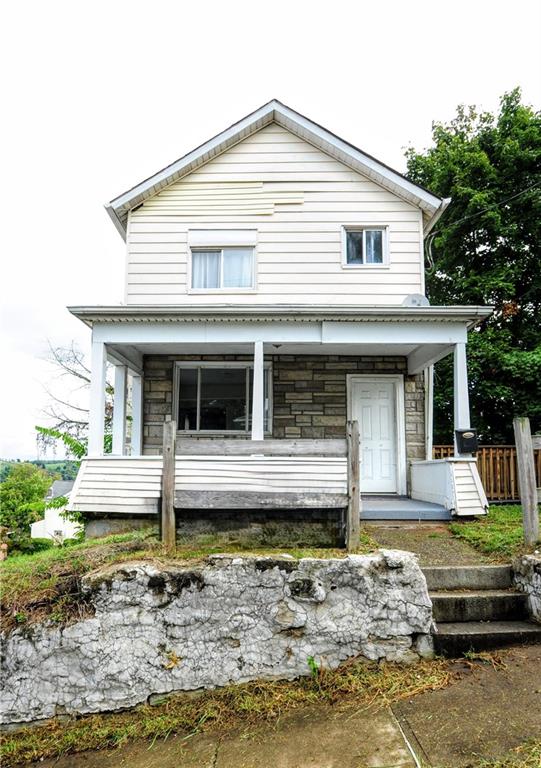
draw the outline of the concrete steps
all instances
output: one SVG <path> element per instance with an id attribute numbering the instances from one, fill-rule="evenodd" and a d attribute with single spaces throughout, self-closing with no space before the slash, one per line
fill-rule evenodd
<path id="1" fill-rule="evenodd" d="M 460 656 L 469 651 L 480 651 L 493 649 L 517 643 L 541 643 L 541 625 L 534 624 L 524 621 L 494 621 L 490 622 L 453 622 L 438 624 L 438 632 L 434 637 L 435 652 L 439 655 L 454 657 Z"/>
<path id="2" fill-rule="evenodd" d="M 434 620 L 438 623 L 445 622 L 476 622 L 524 620 L 528 618 L 526 599 L 525 594 L 509 590 L 483 590 L 485 591 L 461 592 L 435 592 L 431 594 Z"/>
<path id="3" fill-rule="evenodd" d="M 526 596 L 513 588 L 512 571 L 510 566 L 482 566 L 451 566 L 423 568 L 433 606 L 433 613 L 437 628 L 434 638 L 435 652 L 440 655 L 459 656 L 470 650 L 480 651 L 523 642 L 541 642 L 541 625 L 528 622 Z"/>

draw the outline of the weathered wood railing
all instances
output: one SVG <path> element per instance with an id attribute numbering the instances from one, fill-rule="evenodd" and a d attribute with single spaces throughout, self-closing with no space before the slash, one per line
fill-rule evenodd
<path id="1" fill-rule="evenodd" d="M 494 445 L 492 446 L 480 446 L 476 454 L 478 470 L 488 499 L 492 501 L 519 501 L 519 493 L 517 463 L 515 446 L 509 445 Z M 454 453 L 454 447 L 450 445 L 435 445 L 433 451 L 433 458 L 438 459 L 452 457 Z M 534 453 L 536 469 L 537 486 L 541 488 L 541 449 L 536 449 Z"/>
<path id="2" fill-rule="evenodd" d="M 357 422 L 348 422 L 346 439 L 312 440 L 289 440 L 197 439 L 177 438 L 174 422 L 167 422 L 164 429 L 162 493 L 162 525 L 163 539 L 168 547 L 174 546 L 175 524 L 175 509 L 341 508 L 346 510 L 345 541 L 349 551 L 357 550 L 359 538 L 360 500 L 359 481 L 359 434 Z"/>

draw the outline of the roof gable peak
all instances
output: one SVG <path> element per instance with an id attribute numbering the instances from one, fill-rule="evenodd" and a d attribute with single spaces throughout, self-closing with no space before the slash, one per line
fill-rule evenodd
<path id="1" fill-rule="evenodd" d="M 229 149 L 236 144 L 270 124 L 275 123 L 317 147 L 330 156 L 366 176 L 385 188 L 422 209 L 426 222 L 425 231 L 428 231 L 448 204 L 449 200 L 443 200 L 420 186 L 415 184 L 398 172 L 284 104 L 277 99 L 272 99 L 214 137 L 106 204 L 106 209 L 121 235 L 125 239 L 128 212 L 179 179 L 187 175 Z"/>

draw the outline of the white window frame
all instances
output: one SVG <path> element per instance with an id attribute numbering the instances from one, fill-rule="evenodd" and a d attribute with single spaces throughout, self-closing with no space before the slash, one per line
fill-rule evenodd
<path id="1" fill-rule="evenodd" d="M 237 246 L 228 244 L 226 245 L 203 245 L 191 246 L 189 250 L 187 290 L 188 294 L 239 294 L 254 293 L 256 289 L 257 259 L 255 245 L 239 245 Z M 223 287 L 223 266 L 224 264 L 223 251 L 228 249 L 241 250 L 247 250 L 251 251 L 252 259 L 252 282 L 251 286 L 245 287 Z M 193 265 L 193 252 L 220 252 L 220 287 L 216 288 L 194 288 L 192 285 Z"/>
<path id="2" fill-rule="evenodd" d="M 342 268 L 347 269 L 376 270 L 387 269 L 390 267 L 389 246 L 389 226 L 376 223 L 373 224 L 368 223 L 360 225 L 346 225 L 342 226 L 341 234 L 342 248 Z M 349 264 L 347 261 L 347 235 L 351 232 L 359 232 L 372 231 L 374 230 L 383 231 L 382 243 L 383 253 L 383 259 L 382 263 L 373 263 Z M 363 260 L 366 254 L 365 237 L 363 233 Z"/>
<path id="3" fill-rule="evenodd" d="M 249 393 L 249 374 L 246 375 L 246 420 L 247 430 L 178 430 L 178 423 L 180 369 L 185 368 L 196 368 L 200 369 L 207 368 L 243 368 L 248 371 L 254 367 L 252 361 L 214 361 L 193 360 L 189 361 L 175 361 L 173 375 L 173 418 L 177 424 L 177 432 L 179 436 L 187 436 L 240 435 L 249 436 L 252 430 L 248 429 L 249 419 L 248 404 L 254 393 Z M 268 406 L 268 421 L 265 435 L 272 435 L 273 403 L 273 387 L 272 362 L 267 360 L 264 365 L 265 376 L 267 376 Z M 197 423 L 200 419 L 201 395 L 201 378 L 198 374 L 197 393 Z"/>

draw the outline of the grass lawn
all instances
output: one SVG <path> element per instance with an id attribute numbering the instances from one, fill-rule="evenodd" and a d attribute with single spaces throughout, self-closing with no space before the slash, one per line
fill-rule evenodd
<path id="1" fill-rule="evenodd" d="M 520 505 L 492 505 L 486 517 L 466 522 L 454 522 L 450 524 L 450 530 L 453 535 L 464 540 L 479 551 L 492 557 L 497 560 L 506 561 L 528 551 L 523 542 L 522 513 Z"/>

